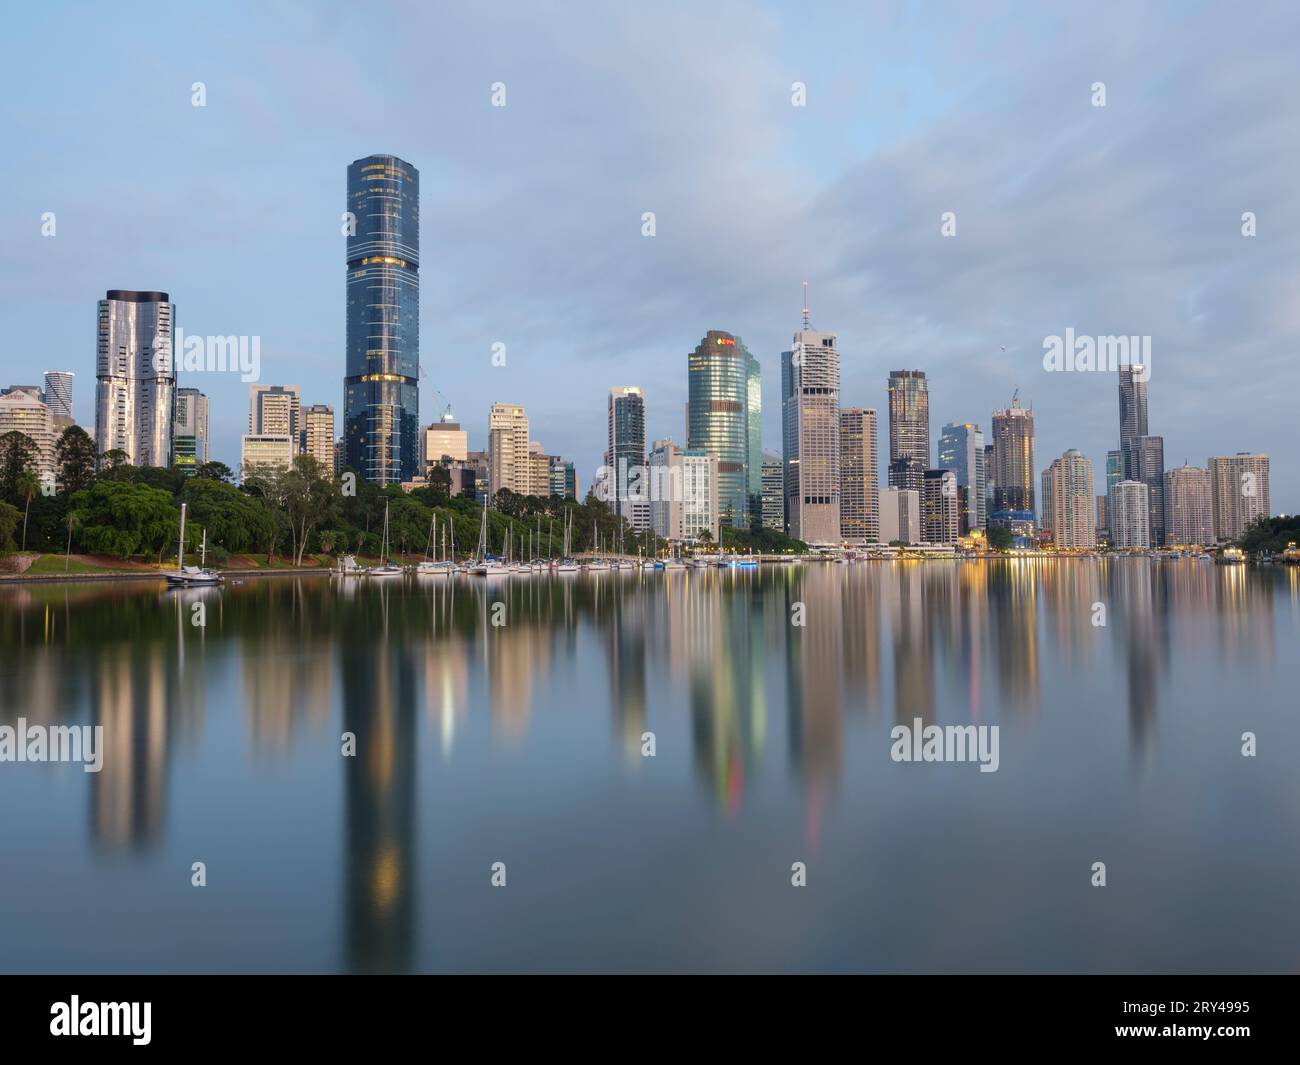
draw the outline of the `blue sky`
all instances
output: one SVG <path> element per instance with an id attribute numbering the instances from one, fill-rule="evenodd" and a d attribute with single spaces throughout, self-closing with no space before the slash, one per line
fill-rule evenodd
<path id="1" fill-rule="evenodd" d="M 305 401 L 342 405 L 345 246 L 339 231 L 348 162 L 371 152 L 394 152 L 422 171 L 421 419 L 428 423 L 448 402 L 482 448 L 490 402 L 524 402 L 542 445 L 577 460 L 585 487 L 602 452 L 608 387 L 639 383 L 648 393 L 648 436 L 682 438 L 687 354 L 710 327 L 739 333 L 764 366 L 764 446 L 779 448 L 779 356 L 799 322 L 802 280 L 809 280 L 814 326 L 840 334 L 843 405 L 875 406 L 883 414 L 888 370 L 919 367 L 930 373 L 932 438 L 948 420 L 988 422 L 1016 387 L 1037 412 L 1038 466 L 1077 446 L 1102 470 L 1118 434 L 1115 376 L 1043 371 L 1043 337 L 1065 333 L 1151 335 L 1150 432 L 1165 435 L 1167 466 L 1246 449 L 1271 453 L 1274 512 L 1300 510 L 1294 439 L 1300 329 L 1298 16 L 1279 4 L 871 4 L 719 4 L 435 4 L 115 5 L 110 19 L 86 4 L 25 5 L 8 11 L 0 185 L 5 336 L 0 384 L 37 382 L 44 369 L 74 369 L 78 420 L 93 423 L 95 303 L 109 287 L 168 290 L 186 334 L 260 335 L 265 383 L 300 383 Z M 235 376 L 181 375 L 211 396 L 215 457 L 236 465 L 248 390 Z M 807 107 L 791 107 L 792 82 L 807 83 Z M 506 84 L 507 107 L 490 107 L 490 85 Z M 1241 236 L 1242 212 L 1256 213 L 1258 236 Z M 642 212 L 656 212 L 656 237 L 641 236 Z M 939 235 L 944 211 L 956 212 L 956 236 Z M 206 83 L 207 107 L 191 106 L 193 82 Z M 57 236 L 40 235 L 45 211 L 56 212 Z M 1095 81 L 1106 83 L 1106 107 L 1091 106 Z M 506 367 L 491 364 L 495 342 L 507 344 Z"/>

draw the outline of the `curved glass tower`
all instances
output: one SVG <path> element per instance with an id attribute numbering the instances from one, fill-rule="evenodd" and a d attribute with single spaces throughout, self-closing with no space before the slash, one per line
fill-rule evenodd
<path id="1" fill-rule="evenodd" d="M 347 177 L 347 209 L 356 221 L 347 241 L 347 294 L 346 365 L 343 432 L 345 464 L 373 483 L 386 484 L 413 479 L 418 473 L 419 276 L 419 175 L 415 167 L 393 155 L 372 155 L 351 163 Z"/>
<path id="2" fill-rule="evenodd" d="M 718 459 L 719 507 L 722 523 L 738 528 L 749 528 L 750 381 L 757 373 L 756 363 L 739 337 L 721 330 L 710 330 L 688 358 L 687 449 L 712 454 Z M 755 470 L 755 482 L 761 474 Z"/>

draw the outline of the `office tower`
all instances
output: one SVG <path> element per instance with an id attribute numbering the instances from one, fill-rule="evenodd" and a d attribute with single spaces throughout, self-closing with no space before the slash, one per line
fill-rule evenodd
<path id="1" fill-rule="evenodd" d="M 558 456 L 551 456 L 549 475 L 549 495 L 570 499 L 577 499 L 577 480 L 575 464 Z"/>
<path id="2" fill-rule="evenodd" d="M 643 389 L 636 386 L 618 386 L 610 389 L 607 406 L 607 446 L 604 456 L 604 463 L 609 472 L 609 482 L 612 492 L 610 503 L 612 513 L 632 521 L 634 504 L 643 500 L 631 498 L 633 494 L 639 497 L 644 493 L 644 479 L 640 471 L 646 464 L 645 409 Z"/>
<path id="3" fill-rule="evenodd" d="M 173 428 L 173 464 L 188 476 L 194 473 L 199 466 L 209 461 L 209 398 L 196 388 L 181 387 L 176 389 Z"/>
<path id="4" fill-rule="evenodd" d="M 923 371 L 896 370 L 890 372 L 888 382 L 889 428 L 889 464 L 891 468 L 902 458 L 915 459 L 923 472 L 930 465 L 929 404 L 927 377 Z"/>
<path id="5" fill-rule="evenodd" d="M 785 512 L 789 536 L 811 543 L 835 544 L 840 542 L 839 359 L 835 334 L 813 331 L 805 309 L 803 328 L 794 334 L 791 351 L 782 352 L 782 411 L 785 458 Z"/>
<path id="6" fill-rule="evenodd" d="M 748 442 L 746 469 L 750 512 L 749 523 L 751 528 L 756 529 L 762 524 L 762 470 L 763 456 L 761 422 L 761 369 L 758 360 L 750 354 L 747 360 L 747 420 Z"/>
<path id="7" fill-rule="evenodd" d="M 414 479 L 418 472 L 419 280 L 419 174 L 415 167 L 393 155 L 378 154 L 354 161 L 347 170 L 347 215 L 351 228 L 347 240 L 346 372 L 343 423 L 347 465 L 375 484 L 393 484 Z"/>
<path id="8" fill-rule="evenodd" d="M 985 447 L 982 429 L 975 423 L 950 423 L 942 428 L 938 448 L 938 464 L 940 468 L 953 470 L 956 476 L 961 506 L 961 533 L 966 534 L 974 530 L 987 528 Z"/>
<path id="9" fill-rule="evenodd" d="M 1098 541 L 1109 540 L 1108 494 L 1097 494 L 1096 499 L 1096 533 Z"/>
<path id="10" fill-rule="evenodd" d="M 98 306 L 96 426 L 95 441 L 100 454 L 110 450 L 124 451 L 130 464 L 137 466 L 166 466 L 170 464 L 175 381 L 172 346 L 175 309 L 166 293 L 109 290 Z"/>
<path id="11" fill-rule="evenodd" d="M 1148 486 L 1148 499 L 1151 510 L 1148 526 L 1152 546 L 1163 545 L 1165 541 L 1164 532 L 1164 511 L 1163 492 L 1164 482 L 1163 437 L 1143 435 L 1133 438 L 1127 456 L 1127 479 L 1140 480 Z"/>
<path id="12" fill-rule="evenodd" d="M 438 421 L 431 424 L 425 428 L 421 436 L 420 467 L 426 477 L 429 466 L 440 464 L 445 459 L 462 462 L 466 461 L 468 454 L 468 434 L 455 419 L 449 406 Z"/>
<path id="13" fill-rule="evenodd" d="M 858 543 L 878 543 L 880 536 L 877 461 L 877 417 L 875 409 L 845 408 L 840 410 L 840 531 L 842 540 Z"/>
<path id="14" fill-rule="evenodd" d="M 244 479 L 259 473 L 266 474 L 275 469 L 286 469 L 292 465 L 293 460 L 297 453 L 297 439 L 287 434 L 264 434 L 248 433 L 241 438 L 241 469 Z"/>
<path id="15" fill-rule="evenodd" d="M 1148 367 L 1122 366 L 1118 368 L 1120 437 L 1120 449 L 1125 465 L 1122 472 L 1126 478 L 1139 479 L 1129 463 L 1133 440 L 1148 435 L 1147 388 Z"/>
<path id="16" fill-rule="evenodd" d="M 494 498 L 503 487 L 518 495 L 531 495 L 531 463 L 529 447 L 529 424 L 525 409 L 521 406 L 495 402 L 490 409 L 489 422 L 488 473 L 487 477 L 489 497 Z"/>
<path id="17" fill-rule="evenodd" d="M 249 388 L 249 407 L 247 433 L 254 435 L 286 435 L 297 438 L 301 431 L 301 388 L 296 385 L 285 386 L 253 384 Z"/>
<path id="18" fill-rule="evenodd" d="M 770 452 L 763 452 L 761 469 L 762 497 L 762 527 L 783 532 L 785 528 L 784 513 L 784 463 L 780 455 Z"/>
<path id="19" fill-rule="evenodd" d="M 753 369 L 753 359 L 740 338 L 722 330 L 709 330 L 688 359 L 687 450 L 705 452 L 717 458 L 719 511 L 722 523 L 737 528 L 749 528 L 749 383 Z"/>
<path id="20" fill-rule="evenodd" d="M 1052 471 L 1050 467 L 1040 472 L 1040 488 L 1038 501 L 1040 508 L 1039 530 L 1050 535 L 1053 531 L 1051 523 L 1052 517 Z"/>
<path id="21" fill-rule="evenodd" d="M 720 536 L 717 457 L 707 452 L 680 449 L 672 440 L 655 440 L 649 457 L 650 497 L 649 510 L 650 526 L 658 537 L 669 541 L 698 540 L 706 533 L 711 541 L 716 543 Z"/>
<path id="22" fill-rule="evenodd" d="M 1108 503 L 1111 543 L 1112 547 L 1123 549 L 1145 549 L 1150 547 L 1149 526 L 1149 491 L 1147 485 L 1141 481 L 1125 480 L 1118 483 L 1111 491 Z"/>
<path id="23" fill-rule="evenodd" d="M 335 418 L 332 406 L 325 404 L 315 404 L 307 407 L 302 411 L 302 435 L 299 449 L 300 453 L 309 455 L 316 460 L 324 474 L 333 475 L 333 453 L 335 433 Z"/>
<path id="24" fill-rule="evenodd" d="M 343 473 L 346 466 L 346 443 L 343 437 L 339 436 L 334 443 L 334 474 L 337 476 Z"/>
<path id="25" fill-rule="evenodd" d="M 1008 408 L 993 412 L 994 475 L 996 484 L 994 495 L 994 513 L 1011 514 L 1032 517 L 1034 509 L 1034 490 L 1032 480 L 1034 468 L 1034 421 L 1032 409 L 1026 409 L 1016 394 Z"/>
<path id="26" fill-rule="evenodd" d="M 1211 457 L 1207 462 L 1210 480 L 1213 533 L 1217 541 L 1239 540 L 1253 521 L 1270 515 L 1269 455 L 1240 452 L 1232 456 Z"/>
<path id="27" fill-rule="evenodd" d="M 70 371 L 49 371 L 44 374 L 45 401 L 55 419 L 64 418 L 71 424 L 73 417 L 73 393 L 74 373 Z"/>
<path id="28" fill-rule="evenodd" d="M 1106 467 L 1106 493 L 1118 482 L 1125 479 L 1124 458 L 1124 452 L 1120 450 L 1111 450 L 1107 452 Z"/>
<path id="29" fill-rule="evenodd" d="M 986 443 L 984 449 L 985 499 L 985 512 L 986 520 L 992 513 L 996 487 L 995 466 L 995 446 L 991 443 Z"/>
<path id="30" fill-rule="evenodd" d="M 1215 541 L 1213 530 L 1211 481 L 1209 470 L 1185 464 L 1181 467 L 1167 470 L 1164 479 L 1165 543 L 1176 546 L 1211 546 Z"/>
<path id="31" fill-rule="evenodd" d="M 1068 550 L 1090 549 L 1096 546 L 1096 498 L 1093 465 L 1078 449 L 1069 449 L 1044 472 L 1043 499 L 1044 526 L 1052 532 L 1056 547 Z"/>
<path id="32" fill-rule="evenodd" d="M 925 470 L 921 498 L 922 520 L 922 538 L 924 542 L 940 544 L 954 544 L 960 535 L 961 515 L 960 499 L 955 472 L 944 469 Z"/>
<path id="33" fill-rule="evenodd" d="M 9 432 L 19 432 L 30 438 L 36 449 L 36 474 L 42 478 L 57 472 L 55 451 L 56 439 L 51 411 L 45 404 L 35 399 L 26 390 L 12 390 L 0 395 L 0 437 Z"/>
<path id="34" fill-rule="evenodd" d="M 917 491 L 890 486 L 880 491 L 878 509 L 880 517 L 880 541 L 886 545 L 897 542 L 907 545 L 918 543 L 922 537 L 920 495 Z"/>

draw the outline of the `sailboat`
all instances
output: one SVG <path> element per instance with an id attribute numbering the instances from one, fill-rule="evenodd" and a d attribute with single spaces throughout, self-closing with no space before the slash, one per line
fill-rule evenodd
<path id="1" fill-rule="evenodd" d="M 507 575 L 509 571 L 501 561 L 489 555 L 487 551 L 487 506 L 485 501 L 483 508 L 479 543 L 474 561 L 470 568 L 469 572 L 475 576 L 494 577 Z"/>
<path id="2" fill-rule="evenodd" d="M 443 553 L 444 557 L 442 561 L 429 560 L 429 551 L 436 537 L 436 510 L 431 519 L 431 524 L 428 542 L 426 546 L 425 558 L 417 564 L 416 571 L 417 575 L 434 576 L 450 576 L 454 571 L 454 564 L 446 559 L 446 529 L 443 530 Z"/>
<path id="3" fill-rule="evenodd" d="M 578 562 L 571 557 L 572 521 L 572 511 L 568 510 L 566 514 L 562 557 L 555 566 L 555 572 L 560 573 L 578 573 L 581 567 Z"/>
<path id="4" fill-rule="evenodd" d="M 400 577 L 403 573 L 403 568 L 389 560 L 389 504 L 386 499 L 384 526 L 381 553 L 381 565 L 370 569 L 370 576 L 382 578 Z"/>
<path id="5" fill-rule="evenodd" d="M 593 557 L 589 561 L 586 567 L 588 571 L 605 571 L 610 569 L 609 562 L 599 557 L 600 547 L 600 541 L 596 523 L 593 519 Z"/>
<path id="6" fill-rule="evenodd" d="M 185 529 L 188 504 L 182 503 L 181 508 L 180 534 L 178 552 L 178 563 L 176 572 L 167 574 L 168 585 L 180 587 L 205 586 L 220 584 L 223 578 L 219 573 L 206 568 L 206 528 L 203 533 L 202 549 L 200 566 L 186 566 L 183 562 Z"/>

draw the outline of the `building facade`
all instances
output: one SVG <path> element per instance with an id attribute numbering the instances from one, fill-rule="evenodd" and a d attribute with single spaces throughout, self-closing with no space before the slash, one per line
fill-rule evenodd
<path id="1" fill-rule="evenodd" d="M 1159 436 L 1144 435 L 1133 438 L 1127 455 L 1126 466 L 1128 479 L 1139 480 L 1148 485 L 1148 498 L 1151 511 L 1148 524 L 1152 546 L 1164 545 L 1165 541 L 1164 518 L 1164 467 L 1163 438 Z"/>
<path id="2" fill-rule="evenodd" d="M 947 469 L 932 469 L 925 471 L 921 499 L 922 519 L 922 540 L 927 543 L 942 544 L 954 544 L 959 537 L 961 530 L 961 515 L 960 496 L 955 472 Z"/>
<path id="3" fill-rule="evenodd" d="M 1133 442 L 1138 438 L 1148 435 L 1147 382 L 1150 367 L 1120 366 L 1118 371 L 1120 439 L 1120 451 L 1123 462 L 1123 478 L 1141 480 L 1130 458 Z"/>
<path id="4" fill-rule="evenodd" d="M 312 404 L 301 411 L 302 429 L 299 452 L 313 457 L 326 475 L 332 475 L 334 468 L 335 413 L 332 406 L 325 404 Z"/>
<path id="5" fill-rule="evenodd" d="M 1026 409 L 1017 397 L 1013 397 L 1010 407 L 993 412 L 992 421 L 994 456 L 994 512 L 1010 512 L 1033 513 L 1035 506 L 1033 479 L 1034 473 L 1034 419 L 1032 409 Z"/>
<path id="6" fill-rule="evenodd" d="M 928 382 L 925 372 L 917 370 L 896 370 L 890 372 L 888 382 L 889 428 L 889 459 L 888 476 L 890 486 L 919 490 L 923 487 L 924 472 L 931 465 L 930 446 Z"/>
<path id="7" fill-rule="evenodd" d="M 1146 549 L 1151 546 L 1149 531 L 1149 492 L 1146 483 L 1134 480 L 1124 480 L 1115 485 L 1109 494 L 1108 513 L 1112 548 L 1129 550 Z"/>
<path id="8" fill-rule="evenodd" d="M 297 453 L 297 442 L 295 438 L 286 434 L 244 434 L 241 443 L 241 466 L 242 476 L 246 478 L 275 469 L 286 469 L 292 465 L 293 460 Z"/>
<path id="9" fill-rule="evenodd" d="M 718 504 L 717 457 L 702 451 L 682 450 L 670 439 L 655 441 L 649 457 L 649 524 L 658 537 L 673 542 L 701 540 L 706 532 L 710 542 L 719 542 L 721 525 Z"/>
<path id="10" fill-rule="evenodd" d="M 249 389 L 249 406 L 247 432 L 253 435 L 286 435 L 297 438 L 302 430 L 301 410 L 301 388 L 297 385 L 286 386 L 253 384 Z"/>
<path id="11" fill-rule="evenodd" d="M 44 385 L 45 401 L 55 419 L 65 419 L 71 424 L 73 417 L 73 393 L 74 373 L 70 371 L 49 371 L 44 374 Z"/>
<path id="12" fill-rule="evenodd" d="M 1163 499 L 1165 511 L 1165 542 L 1172 546 L 1208 546 L 1214 544 L 1210 474 L 1208 470 L 1185 464 L 1165 472 Z"/>
<path id="13" fill-rule="evenodd" d="M 468 455 L 468 434 L 455 419 L 449 407 L 437 422 L 432 423 L 424 429 L 421 435 L 420 463 L 421 469 L 427 471 L 427 466 L 440 464 L 443 459 L 464 462 Z"/>
<path id="14" fill-rule="evenodd" d="M 879 492 L 880 539 L 883 544 L 901 543 L 907 545 L 919 543 L 922 538 L 920 495 L 917 491 L 890 486 Z"/>
<path id="15" fill-rule="evenodd" d="M 645 403 L 642 388 L 635 386 L 618 386 L 610 389 L 607 406 L 607 446 L 604 456 L 612 491 L 610 501 L 611 510 L 637 527 L 644 518 L 644 508 L 635 504 L 644 502 L 644 468 L 646 464 Z"/>
<path id="16" fill-rule="evenodd" d="M 1253 521 L 1270 515 L 1269 455 L 1259 453 L 1240 452 L 1232 456 L 1211 457 L 1208 461 L 1211 495 L 1213 533 L 1216 541 L 1239 540 Z"/>
<path id="17" fill-rule="evenodd" d="M 838 544 L 841 538 L 840 521 L 839 358 L 835 334 L 814 331 L 806 326 L 794 334 L 791 351 L 782 352 L 782 411 L 785 458 L 785 515 L 790 536 L 809 543 Z"/>
<path id="18" fill-rule="evenodd" d="M 750 382 L 755 361 L 739 337 L 721 330 L 710 330 L 688 357 L 687 450 L 708 453 L 717 459 L 718 497 L 721 523 L 737 528 L 748 528 L 750 520 L 750 417 Z M 757 470 L 752 473 L 756 484 L 760 482 L 761 472 Z"/>
<path id="19" fill-rule="evenodd" d="M 529 422 L 525 409 L 521 406 L 495 402 L 489 412 L 488 484 L 489 497 L 493 497 L 503 488 L 519 495 L 532 495 L 532 462 L 529 444 Z M 547 484 L 549 490 L 549 469 Z"/>
<path id="20" fill-rule="evenodd" d="M 938 467 L 953 470 L 956 476 L 961 514 L 961 531 L 963 535 L 987 527 L 985 452 L 984 436 L 979 426 L 973 423 L 950 423 L 942 428 L 938 448 Z"/>
<path id="21" fill-rule="evenodd" d="M 15 390 L 0 395 L 0 436 L 10 432 L 22 433 L 31 440 L 36 450 L 34 473 L 45 483 L 52 483 L 48 480 L 56 474 L 56 437 L 53 424 L 53 416 L 48 406 L 33 397 L 25 391 Z"/>
<path id="22" fill-rule="evenodd" d="M 769 452 L 762 452 L 762 528 L 783 532 L 785 528 L 784 511 L 784 463 L 780 455 Z"/>
<path id="23" fill-rule="evenodd" d="M 175 309 L 166 293 L 110 290 L 98 304 L 96 423 L 95 436 L 97 451 L 121 450 L 130 464 L 138 466 L 170 466 L 175 391 L 175 378 L 172 349 Z"/>
<path id="24" fill-rule="evenodd" d="M 207 396 L 196 388 L 181 387 L 176 389 L 173 429 L 173 464 L 188 476 L 210 459 L 209 428 L 209 401 Z"/>
<path id="25" fill-rule="evenodd" d="M 1045 473 L 1043 496 L 1044 527 L 1050 531 L 1057 547 L 1066 550 L 1089 550 L 1096 546 L 1096 519 L 1097 503 L 1093 464 L 1076 449 L 1069 449 L 1059 458 L 1054 460 Z"/>
<path id="26" fill-rule="evenodd" d="M 840 532 L 842 540 L 854 543 L 880 543 L 877 438 L 877 417 L 875 409 L 845 408 L 840 410 Z"/>
<path id="27" fill-rule="evenodd" d="M 347 170 L 347 299 L 343 429 L 347 465 L 371 482 L 388 485 L 413 480 L 419 472 L 419 173 L 415 167 L 394 155 L 377 154 L 354 161 Z"/>

